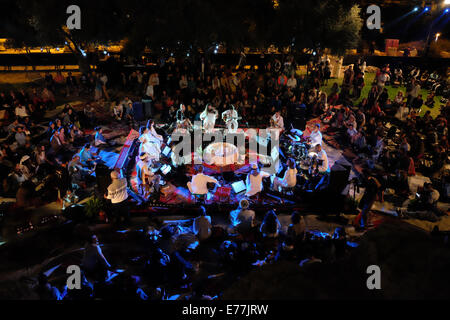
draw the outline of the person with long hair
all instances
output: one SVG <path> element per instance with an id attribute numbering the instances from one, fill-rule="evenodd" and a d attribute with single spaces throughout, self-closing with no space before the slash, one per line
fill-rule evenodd
<path id="1" fill-rule="evenodd" d="M 281 232 L 281 224 L 274 210 L 269 210 L 266 214 L 261 225 L 260 230 L 260 231 L 265 238 L 277 238 L 279 235 L 280 230 Z"/>

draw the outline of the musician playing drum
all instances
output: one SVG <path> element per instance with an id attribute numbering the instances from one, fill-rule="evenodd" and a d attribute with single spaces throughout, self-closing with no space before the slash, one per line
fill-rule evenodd
<path id="1" fill-rule="evenodd" d="M 308 138 L 307 139 L 312 147 L 316 146 L 317 145 L 322 145 L 322 135 L 320 131 L 320 124 L 316 124 L 312 132 Z"/>
<path id="2" fill-rule="evenodd" d="M 310 152 L 310 156 L 314 159 L 312 163 L 312 169 L 317 170 L 319 174 L 326 174 L 330 173 L 329 161 L 328 160 L 327 154 L 320 144 L 317 144 L 314 148 L 314 152 Z"/>

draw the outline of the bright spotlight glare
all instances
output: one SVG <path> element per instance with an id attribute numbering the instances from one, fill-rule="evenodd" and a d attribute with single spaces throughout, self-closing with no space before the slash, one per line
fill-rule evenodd
<path id="1" fill-rule="evenodd" d="M 416 6 L 413 11 L 416 12 L 419 10 L 418 6 L 417 8 Z"/>
<path id="2" fill-rule="evenodd" d="M 430 10 L 430 9 L 431 8 L 427 7 L 423 10 L 426 12 Z"/>
<path id="3" fill-rule="evenodd" d="M 450 0 L 444 0 L 444 5 L 450 5 Z"/>

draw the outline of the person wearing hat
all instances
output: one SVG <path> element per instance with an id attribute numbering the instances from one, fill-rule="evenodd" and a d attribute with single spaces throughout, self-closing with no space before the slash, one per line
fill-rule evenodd
<path id="1" fill-rule="evenodd" d="M 247 189 L 246 196 L 248 197 L 252 197 L 260 193 L 263 189 L 263 185 L 262 183 L 264 178 L 266 178 L 270 177 L 270 174 L 266 172 L 262 171 L 260 171 L 258 164 L 252 164 L 252 168 L 251 172 L 247 175 L 246 182 Z"/>
<path id="2" fill-rule="evenodd" d="M 249 209 L 250 205 L 249 201 L 246 199 L 242 199 L 239 204 L 239 206 L 237 209 L 230 212 L 230 218 L 232 226 L 240 233 L 244 233 L 250 231 L 255 225 L 255 211 Z"/>
<path id="3" fill-rule="evenodd" d="M 128 185 L 127 180 L 120 172 L 113 170 L 111 174 L 112 183 L 107 187 L 107 192 L 104 196 L 104 198 L 110 200 L 112 204 L 112 217 L 119 219 L 123 218 L 128 219 L 127 201 L 129 196 L 128 193 Z"/>

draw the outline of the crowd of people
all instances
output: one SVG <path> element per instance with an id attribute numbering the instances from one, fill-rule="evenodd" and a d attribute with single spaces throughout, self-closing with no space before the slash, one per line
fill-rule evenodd
<path id="1" fill-rule="evenodd" d="M 40 299 L 65 300 L 114 299 L 118 297 L 128 300 L 212 300 L 220 298 L 224 292 L 237 279 L 250 271 L 275 262 L 287 261 L 298 264 L 302 268 L 307 268 L 317 263 L 330 263 L 343 258 L 350 248 L 347 244 L 348 238 L 344 228 L 337 228 L 333 235 L 325 235 L 313 230 L 308 230 L 304 217 L 298 212 L 293 212 L 287 229 L 282 227 L 275 211 L 269 210 L 261 221 L 257 219 L 247 200 L 242 200 L 237 209 L 230 212 L 227 226 L 215 225 L 205 206 L 199 207 L 196 218 L 182 224 L 161 225 L 158 221 L 152 221 L 147 229 L 126 235 L 134 240 L 134 251 L 140 254 L 131 259 L 114 263 L 108 255 L 108 245 L 100 245 L 98 235 L 88 233 L 81 264 L 81 290 L 70 290 L 67 285 L 49 282 L 49 276 L 42 272 L 35 290 Z M 129 270 L 123 269 L 125 264 Z M 109 255 L 115 255 L 110 250 Z"/>
<path id="2" fill-rule="evenodd" d="M 192 122 L 202 121 L 206 132 L 219 125 L 232 132 L 237 120 L 246 127 L 279 129 L 283 131 L 300 130 L 318 162 L 316 170 L 322 176 L 329 176 L 330 168 L 321 135 L 336 131 L 336 140 L 342 147 L 351 149 L 363 162 L 360 181 L 366 189 L 360 204 L 361 214 L 359 225 L 363 229 L 369 225 L 368 214 L 376 200 L 383 201 L 385 190 L 394 189 L 396 196 L 406 200 L 410 195 L 407 177 L 417 171 L 442 181 L 448 154 L 448 121 L 450 102 L 444 102 L 437 117 L 433 118 L 429 111 L 420 117 L 422 107 L 438 108 L 432 91 L 425 101 L 421 93 L 422 80 L 414 74 L 400 77 L 398 69 L 393 75 L 388 64 L 380 69 L 372 84 L 367 81 L 366 65 L 363 60 L 345 69 L 342 85 L 335 81 L 329 93 L 322 88 L 331 80 L 331 62 L 325 55 L 308 64 L 306 75 L 298 75 L 294 58 L 288 57 L 282 66 L 278 61 L 267 63 L 263 69 L 236 69 L 210 64 L 206 66 L 187 61 L 181 64 L 163 63 L 151 71 L 84 74 L 80 77 L 46 74 L 43 87 L 0 94 L 0 109 L 3 113 L 2 138 L 0 160 L 2 181 L 0 196 L 18 198 L 14 210 L 32 205 L 28 200 L 39 198 L 41 203 L 61 201 L 66 208 L 85 190 L 96 185 L 91 175 L 102 161 L 98 154 L 99 149 L 115 146 L 104 136 L 98 120 L 106 118 L 106 122 L 126 124 L 140 131 L 137 176 L 142 195 L 158 194 L 161 177 L 150 170 L 159 160 L 163 138 L 155 129 L 156 122 L 175 130 L 192 130 Z M 196 248 L 176 248 L 175 241 L 186 234 L 179 226 L 167 225 L 145 231 L 140 238 L 147 249 L 139 275 L 121 274 L 111 281 L 111 271 L 116 272 L 102 253 L 96 236 L 92 235 L 85 248 L 83 298 L 107 298 L 114 294 L 139 299 L 165 299 L 167 288 L 179 290 L 189 285 L 201 269 L 224 270 L 228 281 L 253 268 L 273 261 L 288 260 L 303 266 L 321 261 L 330 262 L 342 257 L 347 249 L 345 230 L 339 228 L 333 236 L 321 237 L 307 231 L 302 214 L 293 212 L 289 229 L 283 230 L 276 212 L 270 209 L 259 223 L 248 199 L 243 199 L 231 213 L 228 228 L 216 227 L 204 206 L 188 228 L 199 244 Z M 112 170 L 111 183 L 102 197 L 110 202 L 108 216 L 129 220 L 127 176 Z M 300 169 L 295 159 L 287 159 L 284 176 L 274 176 L 272 190 L 295 189 Z M 262 181 L 269 176 L 256 164 L 252 164 L 246 182 L 246 198 L 251 198 L 262 192 Z M 434 184 L 426 184 L 420 202 L 437 217 L 445 214 L 436 208 L 440 196 Z M 219 184 L 217 180 L 204 174 L 202 166 L 187 186 L 193 195 L 208 193 L 207 183 Z M 68 104 L 50 120 L 45 114 L 55 109 L 57 96 L 89 96 L 82 109 Z M 39 282 L 39 293 L 44 297 L 55 299 L 72 298 L 70 291 L 61 293 L 42 275 Z M 208 298 L 204 279 L 189 291 L 192 299 Z M 406 92 L 399 91 L 395 98 L 390 96 L 387 86 L 399 82 L 406 84 Z M 307 121 L 317 117 L 323 122 L 308 133 Z M 358 104 L 365 86 L 372 86 L 367 96 Z M 101 114 L 100 106 L 106 106 L 107 114 Z M 138 106 L 142 115 L 137 115 Z"/>

